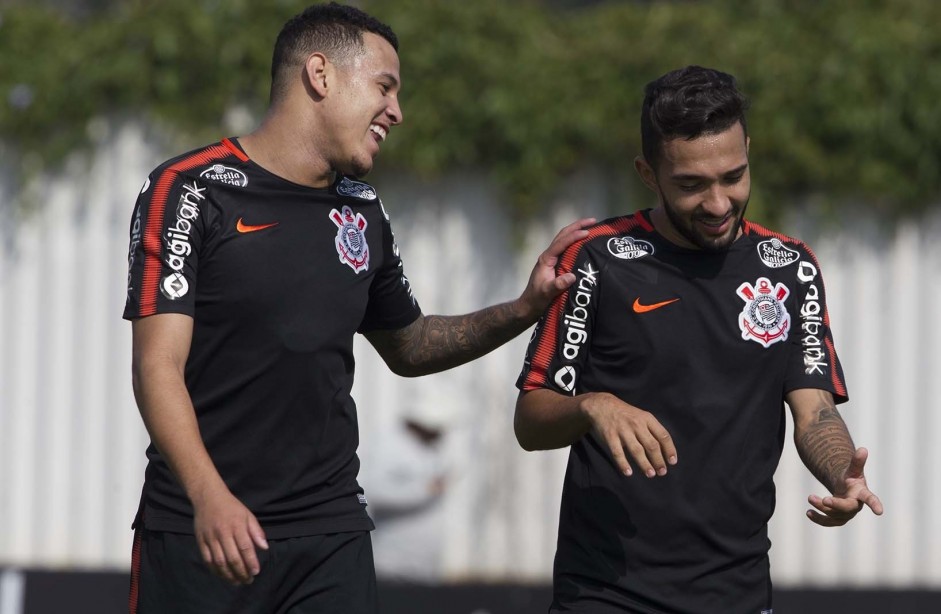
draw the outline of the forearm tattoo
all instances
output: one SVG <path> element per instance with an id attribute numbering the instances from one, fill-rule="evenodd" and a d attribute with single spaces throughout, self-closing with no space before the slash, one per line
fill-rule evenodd
<path id="1" fill-rule="evenodd" d="M 498 347 L 519 334 L 531 324 L 518 316 L 511 303 L 504 303 L 469 314 L 454 316 L 442 316 L 436 315 L 424 316 L 411 325 L 392 334 L 386 345 L 390 351 L 387 360 L 394 359 L 399 374 L 413 376 L 442 371 L 463 364 L 479 357 Z"/>
<path id="2" fill-rule="evenodd" d="M 799 454 L 804 463 L 816 478 L 832 492 L 841 489 L 845 472 L 855 452 L 855 448 L 845 423 L 836 408 L 830 404 L 825 404 L 818 409 L 811 423 L 807 424 L 796 433 L 796 441 Z"/>

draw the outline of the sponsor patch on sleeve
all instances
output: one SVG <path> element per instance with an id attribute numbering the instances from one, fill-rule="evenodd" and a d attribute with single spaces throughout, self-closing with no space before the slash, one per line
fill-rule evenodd
<path id="1" fill-rule="evenodd" d="M 244 172 L 238 169 L 220 164 L 215 164 L 201 171 L 200 177 L 209 180 L 239 187 L 244 187 L 248 184 L 248 179 Z"/>
<path id="2" fill-rule="evenodd" d="M 627 260 L 631 260 L 654 254 L 654 248 L 652 244 L 646 241 L 627 236 L 611 237 L 607 243 L 607 249 L 616 258 Z"/>
<path id="3" fill-rule="evenodd" d="M 800 255 L 798 251 L 791 249 L 786 246 L 777 238 L 774 238 L 759 242 L 757 248 L 758 254 L 763 263 L 770 268 L 781 268 L 789 265 L 795 262 L 799 259 Z"/>

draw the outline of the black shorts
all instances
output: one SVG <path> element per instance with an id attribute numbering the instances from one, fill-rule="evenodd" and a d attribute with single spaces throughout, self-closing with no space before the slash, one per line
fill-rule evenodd
<path id="1" fill-rule="evenodd" d="M 214 575 L 203 562 L 194 536 L 158 531 L 149 531 L 139 526 L 135 533 L 129 606 L 131 614 L 320 614 L 378 614 L 375 573 L 370 533 L 364 531 L 268 540 L 269 550 L 257 550 L 261 571 L 252 584 L 238 587 Z"/>

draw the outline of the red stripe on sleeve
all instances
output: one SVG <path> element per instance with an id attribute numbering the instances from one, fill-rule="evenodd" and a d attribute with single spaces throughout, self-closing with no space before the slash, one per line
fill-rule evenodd
<path id="1" fill-rule="evenodd" d="M 170 190 L 180 172 L 226 157 L 231 152 L 222 145 L 214 145 L 200 151 L 171 165 L 161 173 L 155 184 L 153 197 L 147 215 L 143 239 L 144 251 L 144 261 L 141 286 L 140 306 L 138 315 L 142 317 L 156 314 L 157 299 L 161 269 L 161 258 L 162 246 L 161 237 L 164 215 Z"/>
<path id="2" fill-rule="evenodd" d="M 564 307 L 568 300 L 569 289 L 556 298 L 548 310 L 544 324 L 538 334 L 538 339 L 532 358 L 530 367 L 522 386 L 522 390 L 526 391 L 544 387 L 548 381 L 548 369 L 557 348 L 557 331 Z M 587 237 L 572 245 L 564 252 L 556 269 L 558 275 L 572 271 L 578 256 L 585 245 L 591 241 L 600 237 L 617 235 L 639 227 L 651 232 L 653 228 L 639 210 L 634 216 L 616 219 L 614 222 L 598 225 L 590 229 Z"/>
<path id="3" fill-rule="evenodd" d="M 773 231 L 751 221 L 745 220 L 743 230 L 745 234 L 755 234 L 764 237 L 775 238 L 792 243 L 797 243 L 806 246 L 800 241 L 781 233 Z"/>
<path id="4" fill-rule="evenodd" d="M 228 138 L 224 138 L 221 143 L 242 161 L 244 162 L 249 161 L 250 158 L 237 146 Z"/>
<path id="5" fill-rule="evenodd" d="M 835 367 L 837 366 L 836 362 L 837 358 L 835 348 L 832 340 L 828 335 L 825 339 L 825 343 L 831 367 L 831 382 L 837 395 L 844 397 L 848 397 L 845 383 L 839 378 L 839 370 Z"/>

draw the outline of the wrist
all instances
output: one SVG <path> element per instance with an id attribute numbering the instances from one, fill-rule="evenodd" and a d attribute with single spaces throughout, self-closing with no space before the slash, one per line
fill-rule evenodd
<path id="1" fill-rule="evenodd" d="M 600 403 L 605 396 L 610 396 L 609 393 L 599 392 L 590 392 L 579 396 L 577 406 L 579 414 L 588 426 L 594 423 L 594 419 Z"/>
<path id="2" fill-rule="evenodd" d="M 542 315 L 543 310 L 534 304 L 531 300 L 527 299 L 525 293 L 511 303 L 511 312 L 514 318 L 528 326 L 534 324 Z"/>
<path id="3" fill-rule="evenodd" d="M 194 507 L 199 507 L 205 502 L 213 499 L 222 493 L 229 493 L 228 488 L 219 475 L 195 482 L 189 485 L 185 490 L 190 501 Z"/>

